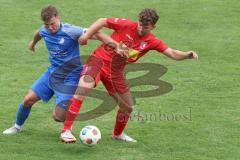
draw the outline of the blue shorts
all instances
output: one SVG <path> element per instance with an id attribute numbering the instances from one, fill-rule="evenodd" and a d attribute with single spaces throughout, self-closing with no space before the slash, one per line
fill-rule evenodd
<path id="1" fill-rule="evenodd" d="M 79 74 L 75 74 L 75 76 L 67 80 L 67 82 L 66 82 L 64 77 L 53 76 L 53 75 L 49 69 L 43 73 L 39 78 L 39 79 L 35 81 L 31 88 L 37 95 L 40 98 L 45 102 L 48 102 L 52 97 L 55 93 L 56 98 L 55 102 L 57 106 L 58 106 L 66 110 L 67 110 L 69 101 L 72 97 L 73 96 L 77 86 L 80 76 L 80 72 Z"/>

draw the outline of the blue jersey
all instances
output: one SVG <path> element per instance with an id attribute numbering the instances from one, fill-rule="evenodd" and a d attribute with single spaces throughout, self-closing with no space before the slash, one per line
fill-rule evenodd
<path id="1" fill-rule="evenodd" d="M 41 37 L 45 40 L 46 46 L 49 52 L 49 59 L 51 64 L 50 68 L 55 68 L 76 57 L 79 57 L 80 55 L 78 40 L 79 37 L 84 34 L 84 29 L 80 27 L 65 23 L 60 23 L 60 28 L 58 32 L 54 33 L 49 32 L 47 28 L 44 27 L 44 26 L 40 28 L 40 33 Z"/>
<path id="2" fill-rule="evenodd" d="M 80 61 L 80 57 L 77 61 L 76 58 L 80 56 L 79 46 L 78 42 L 78 38 L 84 33 L 85 29 L 66 23 L 60 23 L 60 28 L 58 32 L 54 33 L 49 32 L 47 28 L 43 27 L 41 27 L 39 31 L 40 35 L 44 40 L 47 48 L 49 52 L 49 59 L 51 66 L 47 69 L 55 75 L 51 75 L 57 78 L 64 78 L 69 77 L 65 80 L 67 81 L 71 81 L 74 79 L 79 78 L 82 68 Z M 55 73 L 52 72 L 56 71 L 56 70 L 59 70 Z M 73 59 L 72 64 L 71 63 L 71 59 L 72 61 Z"/>

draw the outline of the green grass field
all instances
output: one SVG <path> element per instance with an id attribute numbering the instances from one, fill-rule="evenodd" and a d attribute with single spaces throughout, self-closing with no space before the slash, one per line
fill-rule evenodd
<path id="1" fill-rule="evenodd" d="M 45 4 L 54 4 L 59 8 L 62 21 L 82 26 L 87 27 L 99 17 L 124 17 L 136 20 L 138 12 L 145 7 L 156 8 L 161 18 L 154 33 L 161 38 L 171 47 L 183 50 L 196 50 L 199 54 L 199 61 L 188 60 L 184 61 L 175 61 L 153 51 L 137 62 L 160 64 L 169 70 L 158 79 L 172 84 L 172 90 L 166 94 L 143 98 L 136 97 L 135 113 L 139 113 L 143 116 L 163 114 L 169 118 L 144 119 L 132 118 L 125 131 L 139 141 L 135 144 L 131 144 L 112 140 L 110 137 L 115 120 L 116 109 L 98 118 L 86 121 L 76 122 L 73 131 L 76 137 L 82 127 L 88 124 L 98 125 L 102 133 L 101 143 L 95 147 L 90 148 L 78 142 L 74 144 L 62 144 L 59 139 L 59 134 L 62 124 L 54 122 L 51 116 L 54 105 L 54 98 L 48 103 L 39 102 L 34 106 L 21 134 L 13 136 L 5 136 L 0 133 L 0 160 L 23 159 L 59 159 L 79 159 L 130 160 L 134 159 L 141 160 L 238 160 L 240 156 L 240 143 L 239 139 L 240 127 L 240 88 L 239 75 L 240 27 L 240 2 L 236 0 L 150 0 L 131 1 L 127 0 L 120 1 L 104 0 L 80 0 L 57 0 L 53 1 L 43 0 L 36 1 L 30 0 L 0 0 L 0 56 L 0 132 L 13 125 L 17 108 L 33 82 L 42 74 L 49 64 L 48 59 L 48 53 L 42 40 L 38 45 L 36 54 L 32 54 L 26 47 L 35 29 L 41 27 L 40 11 Z M 98 105 L 101 101 L 90 97 L 81 109 L 83 113 Z M 99 42 L 90 41 L 88 46 L 82 47 L 82 55 L 89 55 Z M 138 91 L 147 91 L 151 86 L 146 80 L 145 84 L 150 86 L 139 86 L 132 89 Z M 126 76 L 137 77 L 144 74 L 144 72 L 131 72 Z M 101 84 L 97 89 L 104 90 Z M 105 29 L 105 33 L 111 33 Z M 171 118 L 174 114 L 175 119 Z"/>

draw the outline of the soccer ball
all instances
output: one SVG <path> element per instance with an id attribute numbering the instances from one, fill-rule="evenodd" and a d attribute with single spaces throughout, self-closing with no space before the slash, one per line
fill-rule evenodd
<path id="1" fill-rule="evenodd" d="M 99 129 L 95 126 L 91 125 L 87 125 L 89 126 L 86 126 L 83 128 L 82 129 L 80 132 L 79 136 L 83 144 L 90 146 L 92 146 L 98 144 L 101 138 L 101 133 Z"/>

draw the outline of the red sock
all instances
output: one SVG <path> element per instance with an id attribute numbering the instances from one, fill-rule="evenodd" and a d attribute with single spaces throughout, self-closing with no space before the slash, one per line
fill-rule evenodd
<path id="1" fill-rule="evenodd" d="M 124 113 L 119 109 L 117 114 L 116 121 L 113 134 L 117 136 L 121 134 L 123 131 L 127 123 L 130 116 L 130 113 Z"/>
<path id="2" fill-rule="evenodd" d="M 66 113 L 66 118 L 64 122 L 64 127 L 62 131 L 69 130 L 71 130 L 71 128 L 75 119 L 77 116 L 79 112 L 81 107 L 82 101 L 77 99 L 73 97 L 71 100 L 71 102 L 67 112 Z"/>

